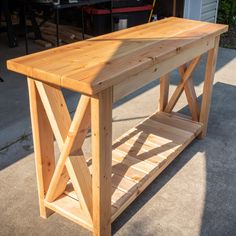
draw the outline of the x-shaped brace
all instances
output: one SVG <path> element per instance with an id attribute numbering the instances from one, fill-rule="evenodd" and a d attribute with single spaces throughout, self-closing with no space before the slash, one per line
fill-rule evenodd
<path id="1" fill-rule="evenodd" d="M 75 113 L 73 120 L 71 121 L 70 115 L 67 106 L 60 88 L 49 86 L 40 82 L 36 82 L 36 86 L 38 90 L 55 137 L 61 152 L 45 198 L 45 201 L 52 202 L 64 192 L 67 184 L 70 178 L 81 207 L 92 223 L 92 182 L 91 175 L 89 170 L 81 148 L 91 124 L 91 115 L 90 111 L 91 101 L 89 97 L 82 95 Z"/>
<path id="2" fill-rule="evenodd" d="M 190 110 L 192 114 L 192 119 L 196 121 L 200 120 L 199 119 L 199 111 L 196 96 L 196 92 L 195 92 L 193 83 L 192 79 L 192 75 L 201 57 L 202 56 L 199 56 L 191 61 L 190 65 L 187 68 L 185 64 L 183 65 L 179 68 L 179 72 L 182 78 L 176 89 L 173 94 L 165 108 L 164 111 L 168 113 L 172 111 L 180 97 L 183 92 L 184 91 L 185 91 Z"/>

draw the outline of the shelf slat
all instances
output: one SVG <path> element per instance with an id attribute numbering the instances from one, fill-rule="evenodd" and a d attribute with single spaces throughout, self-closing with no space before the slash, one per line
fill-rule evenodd
<path id="1" fill-rule="evenodd" d="M 82 210 L 78 201 L 71 197 L 66 195 L 67 194 L 62 194 L 60 197 L 53 202 L 52 203 L 45 201 L 47 200 L 44 201 L 46 207 L 76 223 L 81 225 L 91 231 L 93 230 L 92 222 L 89 222 L 89 218 L 85 216 Z"/>
<path id="2" fill-rule="evenodd" d="M 134 128 L 128 131 L 114 142 L 112 154 L 112 215 L 112 220 L 113 222 L 137 196 L 184 150 L 184 148 L 202 131 L 202 125 L 198 123 L 177 114 L 170 114 L 159 112 L 145 120 Z M 76 201 L 77 197 L 70 182 L 67 187 L 65 193 L 75 201 Z"/>

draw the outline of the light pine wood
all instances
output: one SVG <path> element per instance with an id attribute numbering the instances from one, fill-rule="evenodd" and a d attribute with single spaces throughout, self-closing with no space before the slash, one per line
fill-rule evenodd
<path id="1" fill-rule="evenodd" d="M 59 146 L 60 150 L 62 150 L 66 137 L 68 133 L 71 121 L 71 118 L 63 95 L 61 91 L 60 87 L 54 87 L 47 84 L 43 84 L 42 82 L 36 82 L 36 85 L 43 103 L 53 130 L 54 132 L 55 137 Z"/>
<path id="2" fill-rule="evenodd" d="M 158 66 L 160 62 L 165 61 L 172 58 L 174 53 L 180 53 L 184 48 L 193 46 L 195 43 L 208 37 L 214 38 L 227 30 L 227 26 L 172 17 L 170 18 L 125 30 L 83 41 L 38 53 L 16 59 L 10 60 L 7 63 L 9 69 L 39 80 L 87 94 L 93 95 L 124 80 L 128 80 L 128 77 L 154 65 Z"/>
<path id="3" fill-rule="evenodd" d="M 84 213 L 81 209 L 80 204 L 79 206 L 78 201 L 64 194 L 62 194 L 58 199 L 51 203 L 46 201 L 47 200 L 44 201 L 46 206 L 53 211 L 56 212 L 61 215 L 76 223 L 81 225 L 87 229 L 91 231 L 93 230 L 93 227 L 91 223 L 89 222 L 87 217 L 85 217 Z"/>
<path id="4" fill-rule="evenodd" d="M 162 123 L 162 124 L 171 125 L 177 128 L 179 128 L 183 130 L 185 130 L 189 132 L 194 132 L 196 128 L 197 125 L 199 129 L 201 126 L 202 125 L 197 122 L 193 121 L 193 122 L 185 122 L 190 120 L 189 119 L 188 117 L 187 119 L 173 113 L 163 113 L 159 112 L 158 115 L 159 116 L 154 116 L 150 118 L 158 121 Z M 193 123 L 193 125 L 191 124 Z"/>
<path id="5" fill-rule="evenodd" d="M 82 152 L 80 149 L 87 132 L 88 128 L 90 125 L 90 97 L 82 96 L 73 120 L 71 123 L 69 113 L 61 91 L 58 88 L 54 89 L 37 81 L 37 86 L 40 94 L 43 99 L 45 108 L 49 118 L 51 118 L 51 123 L 61 151 L 61 154 L 57 163 L 56 169 L 52 177 L 46 197 L 47 202 L 51 202 L 61 195 L 64 191 L 67 183 L 70 177 L 80 202 L 81 207 L 90 222 L 92 221 L 92 186 L 90 174 Z M 81 154 L 78 156 L 68 156 L 71 154 Z M 67 170 L 69 170 L 69 175 L 67 174 Z"/>
<path id="6" fill-rule="evenodd" d="M 111 141 L 112 137 L 112 89 L 110 88 L 100 93 L 95 97 L 92 98 L 91 103 L 92 127 L 92 175 L 93 203 L 93 235 L 100 236 L 106 236 L 111 235 L 111 208 L 106 206 L 111 206 L 111 167 L 112 145 Z"/>
<path id="7" fill-rule="evenodd" d="M 173 109 L 181 95 L 184 90 L 185 85 L 186 83 L 192 75 L 201 57 L 199 56 L 192 60 L 192 61 L 189 66 L 186 70 L 180 83 L 179 83 L 172 96 L 170 99 L 170 100 L 165 109 L 165 112 L 169 113 L 172 112 Z"/>
<path id="8" fill-rule="evenodd" d="M 82 96 L 78 106 L 75 113 L 74 118 L 71 124 L 65 139 L 65 144 L 61 148 L 61 154 L 58 161 L 56 169 L 51 182 L 49 188 L 48 192 L 46 196 L 46 200 L 50 202 L 56 199 L 61 193 L 61 191 L 64 192 L 67 183 L 69 179 L 64 175 L 65 171 L 65 167 L 66 161 L 70 163 L 70 158 L 68 159 L 69 154 L 74 154 L 79 152 L 80 156 L 79 158 L 84 158 L 81 150 L 80 150 L 87 133 L 88 128 L 90 125 L 90 98 L 88 97 Z M 91 214 L 91 203 L 89 202 L 91 197 L 88 196 L 87 200 L 88 205 L 88 209 L 90 209 Z M 87 189 L 81 190 L 87 193 Z M 71 172 L 74 170 L 70 167 Z M 83 186 L 86 188 L 86 185 Z M 82 160 L 81 161 L 82 164 Z M 81 174 L 82 177 L 82 173 Z"/>
<path id="9" fill-rule="evenodd" d="M 54 140 L 53 133 L 51 128 L 45 111 L 36 87 L 35 83 L 33 79 L 28 78 L 28 84 L 30 103 L 31 116 L 31 120 L 33 136 L 34 144 L 35 160 L 37 183 L 39 199 L 40 217 L 47 218 L 53 212 L 46 208 L 44 201 L 45 194 L 47 191 L 54 171 L 55 165 L 54 146 L 53 144 Z"/>
<path id="10" fill-rule="evenodd" d="M 208 55 L 206 66 L 206 68 L 204 84 L 201 108 L 200 117 L 199 121 L 203 123 L 204 127 L 203 131 L 199 137 L 200 138 L 204 138 L 206 135 L 207 129 L 211 103 L 213 86 L 215 70 L 216 66 L 218 52 L 219 44 L 220 37 L 218 35 L 215 40 L 215 45 L 213 49 L 209 50 Z"/>
<path id="11" fill-rule="evenodd" d="M 36 84 L 39 93 L 53 131 L 60 151 L 62 151 L 64 143 L 70 127 L 71 119 L 64 97 L 59 87 L 51 86 L 37 81 Z M 65 167 L 63 165 L 63 171 L 58 182 L 60 182 L 56 189 L 57 192 L 54 192 L 54 199 L 50 199 L 49 196 L 51 195 L 52 187 L 54 183 L 54 176 L 50 184 L 49 189 L 46 195 L 46 200 L 53 200 L 61 194 L 63 193 L 67 183 L 69 179 L 69 176 Z M 57 174 L 57 169 L 61 166 L 59 161 L 56 168 L 56 172 Z M 55 177 L 55 172 L 54 175 Z"/>
<path id="12" fill-rule="evenodd" d="M 192 120 L 197 121 L 199 121 L 199 108 L 197 100 L 196 92 L 195 91 L 193 82 L 193 78 L 190 78 L 186 83 L 184 87 L 185 92 L 189 107 L 190 113 L 191 111 L 192 119 Z"/>
<path id="13" fill-rule="evenodd" d="M 167 75 L 161 77 L 160 80 L 160 94 L 158 110 L 160 111 L 164 111 L 167 104 L 168 104 L 169 90 L 169 85 L 170 83 L 169 78 L 169 74 L 165 74 Z"/>
<path id="14" fill-rule="evenodd" d="M 227 30 L 227 26 L 172 17 L 160 21 L 132 28 L 61 47 L 7 61 L 8 68 L 34 79 L 28 79 L 32 126 L 34 140 L 36 169 L 39 197 L 40 213 L 42 217 L 47 217 L 51 212 L 56 212 L 92 231 L 95 236 L 111 236 L 111 224 L 137 197 L 197 136 L 205 137 L 208 120 L 219 39 L 219 35 Z M 144 86 L 160 77 L 160 90 L 159 111 L 138 124 L 112 143 L 112 103 Z M 199 113 L 192 77 L 193 72 L 201 57 L 205 52 L 209 52 L 207 61 L 201 112 Z M 65 88 L 83 93 L 81 97 L 73 118 L 71 119 L 61 88 Z M 183 91 L 185 91 L 192 118 L 172 111 Z M 169 87 L 169 73 L 178 67 L 182 78 L 180 83 L 170 99 L 168 99 Z M 87 160 L 84 156 L 82 146 L 90 126 L 92 139 L 92 158 Z M 53 140 L 54 136 L 58 144 L 60 155 L 56 164 L 54 159 Z"/>
<path id="15" fill-rule="evenodd" d="M 194 88 L 193 79 L 191 76 L 186 82 L 184 85 L 184 89 L 188 103 L 190 112 L 191 112 L 192 118 L 194 121 L 198 121 L 199 119 L 199 108 L 197 100 L 197 96 Z M 184 74 L 185 73 L 187 68 L 185 64 L 179 68 L 179 72 L 182 78 L 183 78 Z"/>
<path id="16" fill-rule="evenodd" d="M 79 156 L 69 156 L 69 160 L 67 160 L 66 165 L 67 169 L 69 173 L 72 184 L 75 190 L 76 195 L 79 200 L 81 208 L 90 223 L 92 223 L 92 181 L 90 173 L 87 164 L 83 155 Z"/>
<path id="17" fill-rule="evenodd" d="M 136 67 L 138 68 L 136 73 L 126 73 L 126 81 L 124 78 L 121 82 L 113 86 L 113 102 L 117 101 L 147 84 L 165 75 L 171 71 L 179 67 L 184 63 L 186 63 L 193 59 L 197 56 L 201 55 L 209 50 L 214 47 L 214 38 L 205 38 L 201 40 L 197 41 L 190 46 L 183 47 L 175 50 L 171 52 L 171 55 L 168 55 L 168 59 L 163 59 L 159 61 L 159 59 L 155 57 L 148 57 L 149 62 L 149 66 L 141 67 Z M 155 51 L 155 49 L 150 49 L 150 52 Z M 175 44 L 175 41 L 170 44 L 171 45 Z M 153 61 L 157 63 L 154 65 Z M 133 57 L 132 60 L 136 60 Z M 132 62 L 126 62 L 130 64 Z"/>
<path id="18" fill-rule="evenodd" d="M 146 120 L 135 128 L 142 133 L 146 133 L 149 138 L 151 133 L 151 135 L 156 136 L 157 139 L 161 138 L 160 143 L 163 143 L 162 139 L 166 137 L 164 134 L 160 136 L 159 130 L 154 130 L 144 129 L 144 127 L 149 127 L 149 120 L 158 120 L 160 114 L 162 120 L 167 119 L 166 123 L 169 123 L 169 127 L 165 131 L 173 129 L 173 133 L 177 133 L 176 134 L 176 139 L 169 142 L 175 142 L 180 136 L 184 135 L 184 138 L 181 144 L 177 145 L 178 147 L 164 159 L 159 157 L 158 147 L 160 151 L 161 149 L 157 144 L 156 148 L 154 143 L 152 152 L 144 150 L 144 153 L 146 153 L 146 157 L 143 161 L 148 163 L 148 156 L 152 156 L 163 160 L 156 162 L 154 169 L 150 168 L 148 173 L 144 166 L 143 172 L 147 174 L 137 184 L 138 190 L 132 192 L 134 193 L 124 196 L 123 197 L 123 201 L 126 196 L 126 200 L 122 202 L 124 202 L 112 216 L 112 220 L 115 220 L 132 201 L 153 181 L 184 149 L 202 130 L 202 126 L 198 123 L 193 122 L 190 120 L 184 120 L 175 115 L 171 116 L 165 113 L 157 113 Z M 126 165 L 131 166 L 128 168 L 134 168 L 136 169 L 135 165 L 140 158 L 137 154 L 132 153 L 126 150 L 127 153 L 137 160 L 136 162 L 125 162 Z M 124 143 L 129 143 L 131 136 L 129 130 L 127 133 L 128 139 L 125 138 L 126 135 L 122 135 L 122 138 L 119 138 L 117 142 L 119 146 L 116 149 L 119 149 L 120 145 L 124 145 L 121 140 L 125 140 Z M 185 130 L 185 126 L 186 127 L 192 126 L 191 133 L 189 128 L 187 137 L 185 133 L 179 132 L 175 132 L 177 131 L 175 125 L 178 120 L 179 130 Z M 127 178 L 127 172 L 123 173 L 122 172 L 119 174 Z M 130 145 L 130 150 L 135 147 L 136 142 L 132 144 L 134 145 Z M 170 122 L 169 121 L 173 116 L 174 121 Z M 156 122 L 156 126 L 158 127 L 160 123 Z M 163 148 L 165 148 L 166 144 L 162 144 Z M 112 146 L 117 146 L 115 141 L 115 144 Z M 142 144 L 143 142 L 141 139 L 140 141 Z M 152 154 L 156 152 L 156 155 Z M 142 145 L 140 148 L 144 147 Z M 152 143 L 152 140 L 149 142 Z M 139 139 L 139 135 L 137 139 Z M 125 158 L 129 156 L 125 156 Z M 144 141 L 147 142 L 147 140 Z"/>
<path id="19" fill-rule="evenodd" d="M 113 145 L 112 157 L 111 200 L 112 221 L 114 221 L 122 212 L 151 182 L 154 179 L 167 167 L 202 130 L 202 125 L 189 119 L 185 119 L 174 114 L 158 112 L 139 124 L 133 129 L 129 131 L 116 140 Z M 71 185 L 69 184 L 65 193 L 69 196 L 78 201 L 78 199 Z M 161 134 L 157 130 L 149 129 L 150 122 L 154 122 L 154 126 L 158 127 L 162 123 L 165 128 L 164 132 Z M 175 135 L 173 139 L 165 142 L 162 141 L 170 134 L 165 134 L 165 132 L 169 132 L 170 129 Z M 142 139 L 141 136 L 136 136 L 137 133 L 145 134 L 146 139 Z M 172 147 L 172 151 L 163 156 L 163 150 L 170 150 Z M 182 142 L 177 144 L 174 142 L 179 142 L 179 137 L 182 137 Z M 158 161 L 150 161 L 151 157 Z"/>

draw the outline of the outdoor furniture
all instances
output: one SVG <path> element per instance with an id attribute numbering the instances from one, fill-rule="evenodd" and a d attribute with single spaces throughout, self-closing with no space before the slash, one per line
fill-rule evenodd
<path id="1" fill-rule="evenodd" d="M 40 211 L 40 215 L 45 218 L 54 212 L 58 213 L 92 231 L 94 235 L 111 235 L 111 224 L 166 167 L 197 137 L 202 138 L 206 135 L 216 61 L 220 34 L 228 30 L 226 26 L 171 17 L 160 21 L 139 26 L 72 44 L 7 61 L 7 65 L 10 70 L 26 75 L 28 80 L 32 127 L 33 132 Z M 160 77 L 160 97 L 158 111 L 119 138 L 112 144 L 112 104 L 125 96 Z M 192 77 L 193 72 L 199 62 L 201 54 L 208 52 L 204 85 L 201 108 L 197 102 Z M 76 112 L 72 121 L 60 88 L 65 88 L 82 93 Z M 188 117 L 172 111 L 183 91 L 185 91 L 192 117 Z M 182 78 L 172 96 L 168 100 L 169 88 L 169 72 L 178 68 Z M 92 160 L 85 160 L 81 147 L 90 127 L 92 139 Z M 59 159 L 55 163 L 54 150 L 54 136 L 58 144 L 61 153 Z"/>

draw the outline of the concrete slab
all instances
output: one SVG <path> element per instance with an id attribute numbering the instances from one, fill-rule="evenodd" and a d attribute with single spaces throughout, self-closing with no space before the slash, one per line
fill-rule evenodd
<path id="1" fill-rule="evenodd" d="M 236 66 L 236 50 L 220 49 L 214 88 L 213 100 L 208 135 L 204 140 L 197 140 L 175 161 L 150 186 L 114 223 L 112 227 L 114 235 L 158 235 L 162 236 L 177 235 L 234 235 L 236 231 L 236 149 L 236 109 L 235 105 L 236 95 L 236 82 L 235 78 Z M 32 141 L 31 137 L 27 99 L 27 90 L 25 82 L 19 75 L 14 75 L 0 67 L 6 82 L 0 84 L 1 95 L 0 107 L 1 111 L 0 116 L 1 144 L 6 145 L 3 140 L 10 140 L 18 134 L 22 136 L 25 129 L 28 133 L 19 141 L 0 152 L 0 213 L 0 235 L 90 235 L 90 233 L 79 226 L 55 214 L 46 220 L 40 219 L 38 212 L 38 207 Z M 113 114 L 113 138 L 117 137 L 148 115 L 155 111 L 158 97 L 158 82 L 155 82 L 116 104 Z M 204 60 L 198 67 L 194 79 L 198 96 L 201 95 L 202 87 Z M 177 108 L 187 112 L 184 107 L 187 101 L 182 96 Z M 171 91 L 175 88 L 178 77 L 174 71 Z M 89 144 L 90 138 L 88 137 L 84 147 L 87 155 L 90 154 Z M 79 98 L 75 95 L 68 94 L 67 99 L 73 102 Z M 13 50 L 11 56 L 15 56 Z M 16 121 L 20 122 L 19 127 Z"/>
<path id="2" fill-rule="evenodd" d="M 6 45 L 8 44 L 0 44 L 0 50 L 1 54 L 0 63 L 0 76 L 4 79 L 4 83 L 0 83 L 0 92 L 1 96 L 0 105 L 0 146 L 0 150 L 4 147 L 14 142 L 31 133 L 31 129 L 29 113 L 28 99 L 27 80 L 21 75 L 12 72 L 6 69 L 6 60 L 24 55 L 25 55 L 25 49 L 24 42 L 20 41 L 19 43 L 19 47 L 15 48 L 8 48 Z M 74 103 L 79 99 L 79 95 L 76 96 L 69 91 L 65 91 L 65 95 L 67 99 L 69 106 L 71 112 L 75 109 Z M 42 50 L 42 48 L 33 43 L 30 44 L 29 52 L 32 53 L 37 51 Z"/>

